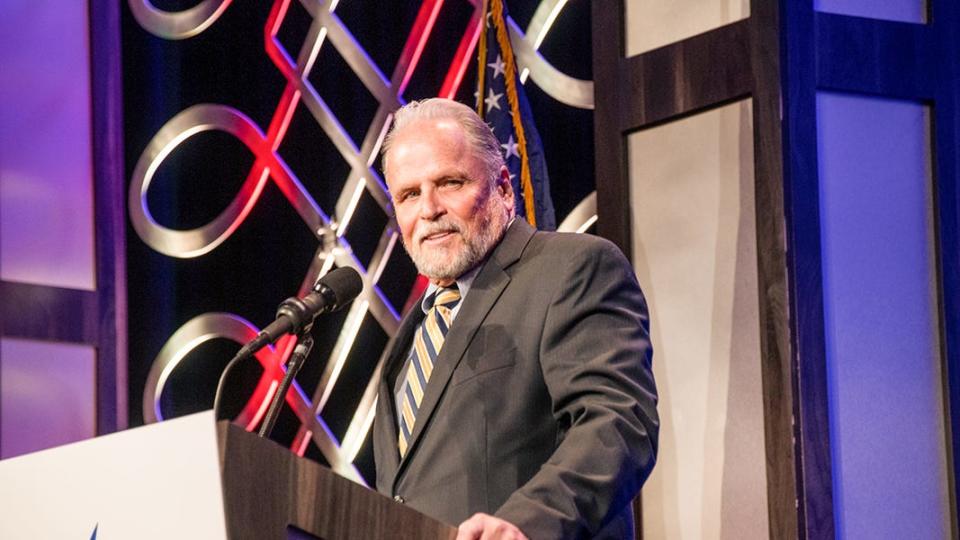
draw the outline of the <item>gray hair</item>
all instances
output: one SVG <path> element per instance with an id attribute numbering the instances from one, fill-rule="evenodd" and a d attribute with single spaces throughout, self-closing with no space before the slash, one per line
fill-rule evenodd
<path id="1" fill-rule="evenodd" d="M 420 120 L 447 119 L 455 121 L 461 128 L 468 143 L 476 155 L 485 166 L 490 182 L 495 182 L 502 167 L 505 163 L 500 144 L 490 127 L 469 107 L 459 102 L 443 98 L 431 98 L 418 101 L 411 101 L 395 112 L 391 129 L 386 137 L 382 146 L 383 169 L 386 170 L 388 154 L 392 146 L 395 134 L 406 126 Z"/>

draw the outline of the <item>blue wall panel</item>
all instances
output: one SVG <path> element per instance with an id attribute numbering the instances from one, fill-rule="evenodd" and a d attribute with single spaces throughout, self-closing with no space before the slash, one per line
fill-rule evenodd
<path id="1" fill-rule="evenodd" d="M 925 0 L 814 0 L 815 10 L 831 13 L 904 22 L 923 23 L 926 19 L 927 6 Z"/>
<path id="2" fill-rule="evenodd" d="M 817 139 L 826 361 L 835 525 L 839 538 L 946 538 L 950 530 L 950 511 L 940 344 L 929 120 L 927 107 L 918 103 L 827 93 L 817 94 Z"/>

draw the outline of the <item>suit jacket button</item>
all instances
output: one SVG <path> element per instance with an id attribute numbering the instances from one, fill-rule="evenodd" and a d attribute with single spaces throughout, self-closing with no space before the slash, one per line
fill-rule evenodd
<path id="1" fill-rule="evenodd" d="M 405 500 L 399 495 L 395 495 L 393 498 L 395 502 L 402 504 L 406 503 L 405 502 Z"/>

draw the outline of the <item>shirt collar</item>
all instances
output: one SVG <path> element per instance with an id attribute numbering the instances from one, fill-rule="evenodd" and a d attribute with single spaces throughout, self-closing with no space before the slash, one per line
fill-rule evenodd
<path id="1" fill-rule="evenodd" d="M 466 297 L 473 282 L 483 265 L 481 264 L 476 266 L 456 279 L 456 283 L 461 297 L 460 303 Z M 428 286 L 421 302 L 421 308 L 424 313 L 428 313 L 432 303 L 432 295 L 441 287 L 431 282 Z"/>

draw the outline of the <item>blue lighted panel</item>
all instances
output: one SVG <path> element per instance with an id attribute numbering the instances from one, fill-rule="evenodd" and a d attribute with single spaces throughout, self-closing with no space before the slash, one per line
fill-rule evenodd
<path id="1" fill-rule="evenodd" d="M 0 456 L 3 459 L 90 438 L 96 435 L 96 398 L 94 390 L 96 379 L 96 350 L 88 345 L 57 343 L 9 338 L 0 338 Z"/>
<path id="2" fill-rule="evenodd" d="M 819 188 L 827 387 L 835 521 L 837 538 L 946 538 L 950 529 L 939 326 L 928 110 L 923 104 L 852 95 L 817 93 Z"/>
<path id="3" fill-rule="evenodd" d="M 925 0 L 815 0 L 814 5 L 816 10 L 830 13 L 913 23 L 925 23 L 927 7 Z"/>
<path id="4" fill-rule="evenodd" d="M 0 252 L 0 276 L 3 280 L 77 289 L 95 290 L 94 253 L 93 187 L 90 118 L 90 72 L 87 24 L 87 2 L 48 3 L 25 0 L 4 0 L 0 5 L 0 80 Z"/>

